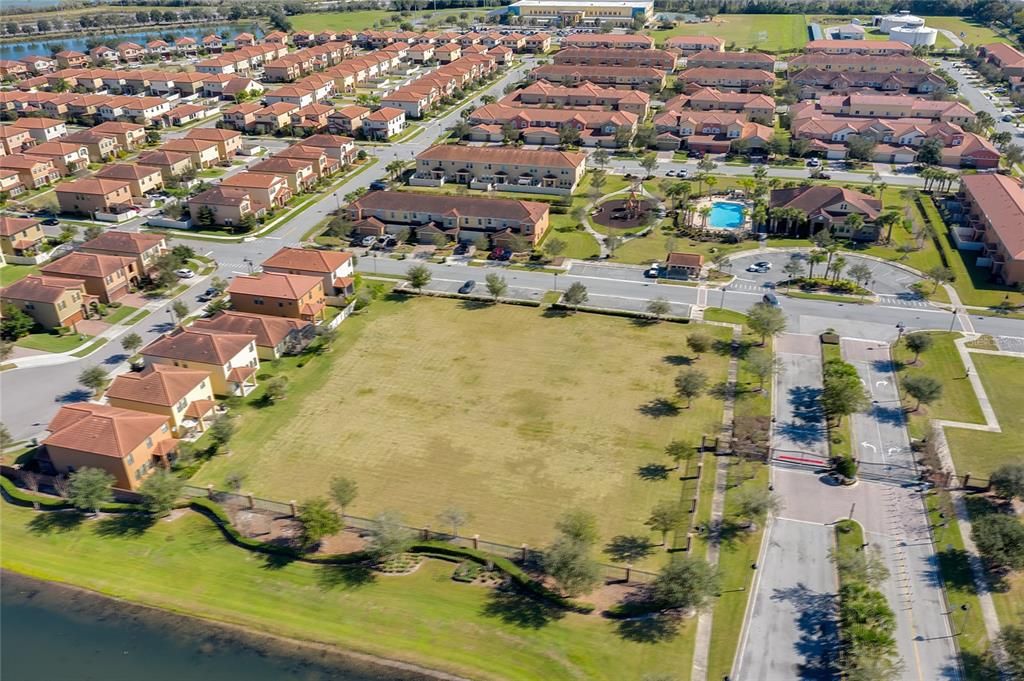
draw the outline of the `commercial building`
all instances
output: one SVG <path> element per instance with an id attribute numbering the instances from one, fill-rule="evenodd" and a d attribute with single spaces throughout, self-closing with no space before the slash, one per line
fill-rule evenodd
<path id="1" fill-rule="evenodd" d="M 519 0 L 508 6 L 507 13 L 510 23 L 526 25 L 537 25 L 563 27 L 578 26 L 615 26 L 628 27 L 638 24 L 645 25 L 654 18 L 654 0 Z"/>
<path id="2" fill-rule="evenodd" d="M 779 216 L 779 211 L 770 211 L 771 217 L 768 224 L 768 233 L 797 238 L 808 238 L 825 229 L 838 238 L 847 238 L 859 241 L 876 241 L 880 232 L 875 222 L 881 213 L 882 203 L 873 197 L 858 191 L 834 186 L 817 185 L 771 190 L 769 201 L 770 209 L 795 209 L 802 217 L 797 219 Z M 848 217 L 854 214 L 861 215 L 862 224 L 855 230 L 848 225 Z"/>

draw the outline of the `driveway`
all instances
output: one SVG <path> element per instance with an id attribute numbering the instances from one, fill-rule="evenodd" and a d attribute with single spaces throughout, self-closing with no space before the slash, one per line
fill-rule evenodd
<path id="1" fill-rule="evenodd" d="M 871 399 L 870 411 L 852 415 L 853 451 L 860 464 L 859 475 L 864 478 L 913 483 L 919 478 L 910 444 L 888 344 L 881 342 L 842 338 L 841 343 L 842 357 L 855 367 Z"/>
<path id="2" fill-rule="evenodd" d="M 829 457 L 825 416 L 820 403 L 822 388 L 822 366 L 819 340 L 816 335 L 782 334 L 775 339 L 775 351 L 782 367 L 775 377 L 773 401 L 774 411 L 774 423 L 772 439 L 773 460 L 786 464 L 810 465 L 816 467 L 826 464 Z"/>
<path id="3" fill-rule="evenodd" d="M 943 60 L 938 63 L 958 84 L 959 94 L 965 98 L 969 106 L 976 112 L 985 111 L 991 114 L 996 121 L 995 128 L 997 132 L 1008 132 L 1016 138 L 1024 138 L 1024 131 L 1012 122 L 1008 123 L 1001 120 L 1004 113 L 979 87 L 971 83 L 968 79 L 968 74 L 978 75 L 973 69 L 967 68 L 965 73 L 954 68 L 952 61 Z"/>
<path id="4" fill-rule="evenodd" d="M 754 587 L 748 621 L 745 628 L 733 678 L 739 681 L 776 681 L 787 679 L 826 681 L 836 678 L 828 663 L 838 646 L 835 597 L 837 586 L 834 568 L 828 557 L 828 550 L 833 544 L 833 529 L 824 525 L 779 517 L 773 521 L 764 538 L 766 547 Z"/>

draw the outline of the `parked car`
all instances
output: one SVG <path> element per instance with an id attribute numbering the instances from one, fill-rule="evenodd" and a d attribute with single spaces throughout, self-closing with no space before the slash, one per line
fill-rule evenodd
<path id="1" fill-rule="evenodd" d="M 175 271 L 175 273 L 179 278 L 188 279 L 193 278 L 196 274 L 191 270 L 186 268 L 182 268 Z"/>
<path id="2" fill-rule="evenodd" d="M 366 247 L 372 247 L 376 243 L 378 238 L 372 235 L 367 235 L 360 240 L 360 245 Z"/>
<path id="3" fill-rule="evenodd" d="M 458 293 L 463 294 L 467 294 L 471 293 L 474 289 L 476 285 L 475 280 L 468 280 L 458 289 Z"/>
<path id="4" fill-rule="evenodd" d="M 820 163 L 819 159 L 815 158 L 812 158 L 808 160 L 806 165 L 809 167 L 819 167 Z"/>
<path id="5" fill-rule="evenodd" d="M 379 180 L 375 180 L 377 181 L 372 181 L 369 185 L 369 189 L 373 191 L 381 191 L 386 190 L 389 188 L 387 183 Z"/>
<path id="6" fill-rule="evenodd" d="M 506 249 L 501 247 L 498 247 L 491 251 L 490 255 L 490 259 L 501 261 L 506 261 L 511 258 L 513 253 L 510 249 Z"/>
<path id="7" fill-rule="evenodd" d="M 772 267 L 772 263 L 765 261 L 760 261 L 750 265 L 746 269 L 747 272 L 758 273 L 766 273 L 770 271 Z"/>
<path id="8" fill-rule="evenodd" d="M 777 297 L 774 293 L 769 292 L 762 295 L 762 303 L 772 306 L 780 306 L 780 303 Z"/>
<path id="9" fill-rule="evenodd" d="M 41 224 L 48 226 L 55 226 L 60 224 L 59 220 L 51 217 L 43 220 Z"/>
<path id="10" fill-rule="evenodd" d="M 660 275 L 660 263 L 652 263 L 644 272 L 644 276 L 647 278 L 658 278 Z"/>
<path id="11" fill-rule="evenodd" d="M 1003 116 L 1002 116 L 1001 120 L 1004 122 L 1011 122 L 1015 119 L 1012 115 L 1008 114 Z"/>
<path id="12" fill-rule="evenodd" d="M 197 298 L 201 302 L 206 302 L 212 300 L 220 294 L 219 290 L 215 288 L 208 288 Z"/>
<path id="13" fill-rule="evenodd" d="M 681 178 L 684 178 L 688 176 L 688 170 L 685 168 L 679 170 L 677 176 Z"/>

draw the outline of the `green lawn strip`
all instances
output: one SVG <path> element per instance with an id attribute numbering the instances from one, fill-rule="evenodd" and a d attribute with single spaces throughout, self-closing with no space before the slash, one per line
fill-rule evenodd
<path id="1" fill-rule="evenodd" d="M 1024 412 L 1020 405 L 1024 390 L 1024 360 L 1018 358 L 974 353 L 972 357 L 984 387 L 992 404 L 1001 428 L 1002 433 L 991 433 L 952 428 L 946 428 L 946 434 L 958 474 L 971 473 L 976 476 L 987 477 L 993 470 L 1006 463 L 1024 462 Z M 958 420 L 970 420 L 952 415 L 943 417 Z M 969 383 L 964 379 L 955 383 Z"/>
<path id="2" fill-rule="evenodd" d="M 121 324 L 128 326 L 136 324 L 151 313 L 151 311 L 146 309 L 142 309 L 136 314 L 129 318 L 124 320 Z"/>
<path id="3" fill-rule="evenodd" d="M 949 606 L 954 613 L 952 624 L 962 633 L 957 639 L 968 681 L 986 681 L 990 678 L 980 662 L 988 647 L 988 641 L 973 575 L 953 508 L 949 493 L 940 489 L 933 489 L 928 492 L 925 498 L 940 572 Z M 966 613 L 962 609 L 963 604 L 968 606 Z"/>
<path id="4" fill-rule="evenodd" d="M 172 522 L 159 522 L 141 533 L 108 531 L 119 519 L 89 520 L 65 531 L 48 532 L 30 509 L 7 507 L 3 527 L 3 568 L 38 578 L 72 584 L 118 598 L 310 642 L 317 642 L 445 669 L 475 678 L 496 679 L 580 678 L 627 679 L 639 668 L 662 673 L 691 665 L 693 619 L 685 622 L 678 637 L 657 644 L 628 642 L 617 633 L 616 624 L 600 617 L 555 612 L 529 601 L 503 597 L 488 589 L 452 583 L 452 562 L 429 560 L 411 575 L 358 580 L 350 569 L 295 562 L 271 565 L 267 560 L 226 543 L 210 521 L 190 512 Z M 531 625 L 515 615 L 518 605 L 532 611 Z M 188 574 L 190 579 L 168 580 L 167 574 Z M 135 569 L 125 571 L 123 567 L 129 561 Z"/>
<path id="5" fill-rule="evenodd" d="M 985 423 L 980 407 L 969 380 L 965 378 L 966 371 L 953 342 L 961 336 L 956 332 L 920 332 L 932 335 L 933 346 L 921 355 L 916 364 L 911 364 L 915 356 L 902 343 L 893 347 L 892 354 L 897 366 L 896 376 L 901 382 L 907 375 L 924 374 L 939 380 L 943 385 L 943 396 L 931 405 L 922 406 L 916 411 L 908 411 L 908 426 L 911 436 L 916 439 L 922 439 L 928 432 L 928 420 L 934 418 L 976 423 Z M 916 402 L 901 392 L 905 407 L 912 408 Z M 958 472 L 966 472 L 957 465 Z"/>
<path id="6" fill-rule="evenodd" d="M 94 351 L 108 342 L 108 338 L 98 338 L 78 351 L 73 353 L 73 356 L 79 358 L 84 357 L 90 354 Z"/>
<path id="7" fill-rule="evenodd" d="M 831 419 L 827 420 L 830 454 L 834 457 L 848 458 L 852 456 L 852 418 L 847 416 L 839 426 L 832 424 Z M 840 345 L 834 344 L 821 344 L 823 363 L 833 360 L 842 360 Z"/>
<path id="8" fill-rule="evenodd" d="M 825 294 L 806 292 L 794 290 L 792 291 L 784 292 L 784 295 L 794 298 L 825 301 L 859 305 L 868 305 L 874 303 L 869 299 L 863 299 L 858 297 L 852 296 Z"/>
<path id="9" fill-rule="evenodd" d="M 709 321 L 745 325 L 747 322 L 747 316 L 741 313 L 729 309 L 714 307 L 705 308 L 704 315 L 704 320 Z"/>
<path id="10" fill-rule="evenodd" d="M 640 468 L 666 462 L 664 448 L 672 439 L 698 443 L 701 435 L 719 432 L 723 404 L 710 395 L 697 398 L 689 409 L 674 399 L 673 380 L 686 361 L 706 373 L 711 386 L 724 379 L 728 359 L 712 351 L 693 358 L 685 346 L 686 333 L 701 328 L 717 339 L 728 338 L 729 328 L 637 323 L 633 320 L 590 314 L 548 315 L 534 308 L 502 305 L 468 309 L 462 301 L 396 296 L 378 301 L 340 326 L 340 337 L 330 354 L 300 358 L 316 367 L 290 371 L 288 398 L 268 408 L 258 408 L 262 387 L 234 412 L 240 416 L 231 456 L 214 458 L 195 476 L 195 483 L 223 486 L 227 475 L 244 471 L 246 488 L 271 499 L 305 499 L 325 492 L 329 476 L 294 474 L 315 462 L 355 478 L 362 491 L 350 512 L 369 518 L 388 508 L 401 512 L 410 524 L 431 524 L 442 509 L 455 504 L 474 515 L 465 530 L 492 541 L 541 546 L 552 538 L 552 521 L 565 507 L 578 506 L 598 513 L 604 540 L 620 534 L 649 534 L 643 523 L 658 500 L 678 497 L 678 486 L 668 479 L 643 479 Z M 511 342 L 519 347 L 514 371 L 496 370 L 491 359 Z M 337 409 L 358 415 L 340 438 L 330 425 Z M 431 392 L 462 395 L 458 411 L 426 397 L 425 384 Z M 486 444 L 462 436 L 486 423 Z M 277 369 L 267 364 L 260 369 L 260 384 Z M 621 361 L 620 348 L 631 347 L 630 362 Z M 459 339 L 474 338 L 472 351 Z"/>
<path id="11" fill-rule="evenodd" d="M 62 353 L 71 351 L 80 346 L 90 338 L 90 336 L 81 336 L 76 333 L 71 333 L 61 336 L 54 333 L 41 332 L 30 334 L 19 339 L 14 344 L 19 347 L 53 353 Z"/>
<path id="12" fill-rule="evenodd" d="M 29 275 L 38 273 L 39 265 L 24 265 L 6 264 L 0 268 L 0 286 L 8 286 Z"/>
<path id="13" fill-rule="evenodd" d="M 302 235 L 301 241 L 307 241 L 321 234 L 326 228 L 333 218 L 329 216 L 323 219 Z"/>
<path id="14" fill-rule="evenodd" d="M 110 311 L 108 315 L 101 320 L 110 324 L 116 324 L 120 323 L 128 317 L 136 312 L 139 308 L 126 305 L 123 305 L 117 308 L 108 308 Z"/>
<path id="15" fill-rule="evenodd" d="M 740 529 L 721 544 L 719 556 L 722 592 L 714 605 L 714 611 L 707 679 L 722 679 L 728 674 L 733 662 L 755 571 L 750 567 L 757 562 L 765 524 L 764 519 L 758 519 L 756 531 L 752 532 Z M 769 467 L 759 463 L 731 465 L 729 471 L 729 487 L 726 493 L 725 518 L 734 517 L 736 512 L 735 500 L 741 490 L 750 487 L 768 487 Z"/>

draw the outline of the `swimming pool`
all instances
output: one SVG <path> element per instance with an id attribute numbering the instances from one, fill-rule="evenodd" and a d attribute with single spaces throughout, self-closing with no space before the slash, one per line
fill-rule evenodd
<path id="1" fill-rule="evenodd" d="M 737 229 L 743 226 L 745 222 L 744 214 L 745 210 L 744 206 L 739 203 L 723 201 L 714 201 L 711 205 L 712 210 L 709 216 L 709 226 L 713 228 L 730 230 Z"/>

